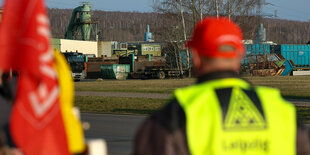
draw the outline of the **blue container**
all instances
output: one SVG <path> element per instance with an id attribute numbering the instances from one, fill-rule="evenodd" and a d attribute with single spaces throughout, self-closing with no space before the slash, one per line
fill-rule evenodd
<path id="1" fill-rule="evenodd" d="M 242 65 L 247 65 L 248 63 L 247 55 L 248 56 L 253 55 L 270 54 L 271 49 L 269 44 L 245 44 L 246 53 L 244 58 L 241 62 Z"/>
<path id="2" fill-rule="evenodd" d="M 187 54 L 186 50 L 182 50 L 180 53 L 181 60 L 183 67 L 187 68 Z M 189 54 L 190 58 L 190 64 L 192 64 L 191 61 L 192 61 L 191 52 L 189 52 L 190 56 Z M 193 65 L 189 66 L 192 67 L 192 66 Z"/>
<path id="3" fill-rule="evenodd" d="M 286 76 L 290 75 L 290 74 L 294 67 L 293 66 L 290 62 L 289 60 L 286 60 L 283 65 L 285 66 L 285 70 L 282 72 L 281 76 Z"/>
<path id="4" fill-rule="evenodd" d="M 273 48 L 272 52 L 274 52 L 278 54 L 280 54 L 287 60 L 292 60 L 295 65 L 296 68 L 301 68 L 299 69 L 306 68 L 310 68 L 310 45 L 305 45 L 299 44 L 301 45 L 295 44 L 285 44 L 283 45 L 276 45 L 271 48 Z"/>

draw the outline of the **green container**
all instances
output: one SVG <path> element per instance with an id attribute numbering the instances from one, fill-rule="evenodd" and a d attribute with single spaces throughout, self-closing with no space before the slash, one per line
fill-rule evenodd
<path id="1" fill-rule="evenodd" d="M 104 79 L 114 79 L 123 80 L 127 79 L 128 75 L 130 71 L 130 65 L 128 64 L 108 64 L 106 65 L 101 65 L 101 71 Z"/>

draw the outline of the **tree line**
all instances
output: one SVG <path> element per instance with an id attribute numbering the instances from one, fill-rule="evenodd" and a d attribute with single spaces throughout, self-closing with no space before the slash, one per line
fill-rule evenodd
<path id="1" fill-rule="evenodd" d="M 149 23 L 155 41 L 162 42 L 184 40 L 183 33 L 183 28 L 179 14 L 177 10 L 173 11 L 165 11 L 154 13 L 126 12 L 110 12 L 96 10 L 92 12 L 93 21 L 98 21 L 99 40 L 106 41 L 118 41 L 122 42 L 129 41 L 142 41 L 144 38 L 144 34 L 146 30 L 146 27 Z M 241 27 L 243 31 L 245 39 L 250 39 L 255 40 L 256 36 L 256 30 L 261 20 L 267 30 L 267 40 L 269 40 L 279 44 L 302 44 L 307 43 L 310 39 L 310 22 L 292 21 L 276 19 L 269 19 L 267 18 L 260 20 L 254 15 L 249 15 L 239 16 L 239 12 L 236 16 L 231 16 L 232 20 L 236 21 Z M 52 36 L 56 38 L 63 38 L 70 20 L 72 12 L 70 9 L 48 9 L 48 12 L 51 24 Z M 199 19 L 199 12 L 197 10 L 193 18 L 193 14 L 185 11 L 184 13 L 186 29 L 186 34 L 190 37 L 194 25 Z M 214 15 L 217 13 L 211 12 L 207 15 Z M 207 16 L 205 11 L 202 16 Z M 227 9 L 222 8 L 222 11 Z M 219 15 L 224 15 L 223 13 Z"/>

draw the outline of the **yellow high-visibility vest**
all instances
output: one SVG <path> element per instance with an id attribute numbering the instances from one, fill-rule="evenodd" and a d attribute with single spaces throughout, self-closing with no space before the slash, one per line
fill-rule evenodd
<path id="1" fill-rule="evenodd" d="M 195 85 L 186 88 L 176 89 L 175 95 L 185 113 L 186 119 L 186 132 L 190 154 L 197 155 L 211 155 L 209 154 L 222 155 L 227 154 L 232 155 L 236 154 L 249 155 L 291 155 L 296 154 L 296 111 L 294 106 L 283 99 L 277 89 L 265 87 L 253 87 L 242 79 L 234 78 L 228 78 L 226 79 L 214 80 Z"/>

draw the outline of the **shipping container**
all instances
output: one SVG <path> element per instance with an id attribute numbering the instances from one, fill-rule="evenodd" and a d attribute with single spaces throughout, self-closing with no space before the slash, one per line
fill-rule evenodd
<path id="1" fill-rule="evenodd" d="M 180 53 L 180 56 L 183 67 L 186 68 L 188 67 L 187 58 L 188 58 L 187 53 L 187 51 L 186 50 L 182 50 Z M 189 64 L 190 62 L 190 67 L 192 67 L 192 58 L 190 50 L 189 53 L 190 60 L 188 61 L 190 61 Z"/>
<path id="2" fill-rule="evenodd" d="M 310 76 L 310 71 L 293 71 L 293 76 Z"/>
<path id="3" fill-rule="evenodd" d="M 289 60 L 286 60 L 283 65 L 285 68 L 285 69 L 281 75 L 282 76 L 287 76 L 291 75 L 292 70 L 293 72 L 294 67 Z"/>
<path id="4" fill-rule="evenodd" d="M 128 75 L 130 72 L 130 65 L 128 64 L 111 64 L 109 65 L 101 65 L 101 71 L 104 79 L 114 79 L 123 80 L 127 79 Z"/>
<path id="5" fill-rule="evenodd" d="M 243 68 L 243 71 L 250 73 L 250 75 L 255 76 L 286 76 L 290 75 L 290 74 L 293 69 L 293 65 L 289 62 L 291 61 L 286 60 L 280 55 L 273 53 L 271 54 L 261 54 L 248 56 L 248 63 L 247 68 Z"/>
<path id="6" fill-rule="evenodd" d="M 295 68 L 304 69 L 309 69 L 310 67 L 310 45 L 306 45 L 288 44 L 284 44 L 282 45 L 273 45 L 271 46 L 272 50 L 271 51 L 275 53 L 280 54 L 287 60 L 291 60 L 295 66 Z"/>
<path id="7" fill-rule="evenodd" d="M 268 44 L 245 44 L 246 53 L 243 60 L 242 59 L 241 64 L 246 65 L 248 64 L 248 58 L 246 57 L 253 55 L 270 54 L 270 45 Z"/>

